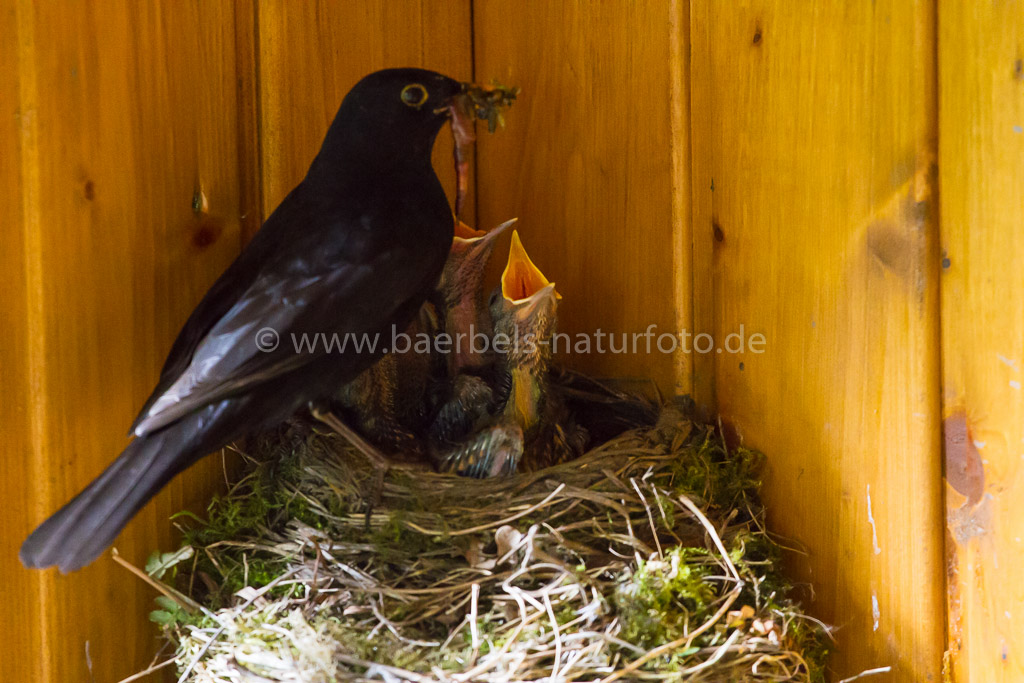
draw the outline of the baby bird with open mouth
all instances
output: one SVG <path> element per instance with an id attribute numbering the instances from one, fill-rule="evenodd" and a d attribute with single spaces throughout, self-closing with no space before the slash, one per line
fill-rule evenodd
<path id="1" fill-rule="evenodd" d="M 493 346 L 497 355 L 489 403 L 483 395 L 478 404 L 471 404 L 473 429 L 456 443 L 435 440 L 432 452 L 440 470 L 478 478 L 510 474 L 522 469 L 537 469 L 581 455 L 588 438 L 585 431 L 574 425 L 565 406 L 548 388 L 548 378 L 552 355 L 551 340 L 555 330 L 559 295 L 554 286 L 531 261 L 518 235 L 514 230 L 508 261 L 499 286 L 492 295 L 489 306 L 494 331 Z"/>

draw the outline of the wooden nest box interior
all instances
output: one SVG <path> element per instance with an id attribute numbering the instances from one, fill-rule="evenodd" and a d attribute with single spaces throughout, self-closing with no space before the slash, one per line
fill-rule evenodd
<path id="1" fill-rule="evenodd" d="M 388 66 L 424 66 L 467 80 L 517 85 L 522 93 L 499 133 L 477 135 L 466 222 L 487 229 L 513 217 L 534 261 L 559 286 L 561 332 L 613 335 L 688 333 L 691 346 L 562 354 L 564 364 L 601 376 L 653 379 L 664 396 L 685 394 L 732 439 L 767 454 L 765 495 L 770 527 L 792 548 L 786 567 L 805 592 L 809 613 L 837 628 L 834 679 L 890 665 L 889 682 L 1024 680 L 1024 277 L 1024 5 L 940 0 L 802 3 L 683 0 L 599 3 L 543 0 L 158 2 L 0 0 L 0 202 L 5 214 L 0 270 L 4 332 L 0 337 L 0 391 L 5 407 L 0 464 L 0 575 L 9 616 L 0 622 L 4 677 L 13 681 L 114 681 L 150 665 L 158 642 L 148 618 L 154 593 L 106 557 L 69 577 L 22 569 L 16 551 L 28 531 L 88 482 L 126 445 L 125 431 L 152 387 L 176 333 L 201 296 L 305 172 L 342 97 L 363 74 Z M 210 458 L 179 477 L 132 522 L 116 543 L 119 553 L 139 565 L 154 547 L 171 547 L 171 513 L 200 508 L 222 482 L 220 459 Z M 441 133 L 434 164 L 452 191 L 451 136 Z"/>

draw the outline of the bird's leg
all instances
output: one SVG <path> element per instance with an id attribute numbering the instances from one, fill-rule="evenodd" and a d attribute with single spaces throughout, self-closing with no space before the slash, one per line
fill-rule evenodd
<path id="1" fill-rule="evenodd" d="M 371 461 L 375 468 L 385 471 L 390 468 L 391 462 L 387 457 L 376 448 L 364 439 L 328 409 L 315 404 L 310 404 L 309 408 L 312 416 L 332 429 L 344 438 Z"/>

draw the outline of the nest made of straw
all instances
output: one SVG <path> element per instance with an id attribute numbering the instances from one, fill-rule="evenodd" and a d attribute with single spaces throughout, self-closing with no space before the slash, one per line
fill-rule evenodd
<path id="1" fill-rule="evenodd" d="M 210 506 L 208 520 L 190 519 L 182 550 L 153 557 L 147 569 L 166 593 L 153 616 L 176 647 L 175 662 L 182 681 L 479 681 L 498 682 L 536 680 L 822 681 L 826 634 L 787 597 L 788 587 L 776 566 L 779 550 L 764 531 L 764 512 L 757 498 L 761 454 L 741 448 L 727 451 L 713 429 L 691 423 L 679 410 L 667 407 L 656 425 L 627 432 L 569 463 L 507 478 L 472 480 L 409 468 L 390 469 L 383 481 L 335 435 L 295 422 L 252 443 L 242 479 Z"/>

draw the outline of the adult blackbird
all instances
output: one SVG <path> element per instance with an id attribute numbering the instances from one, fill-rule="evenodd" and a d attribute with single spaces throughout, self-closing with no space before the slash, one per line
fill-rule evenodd
<path id="1" fill-rule="evenodd" d="M 27 567 L 57 566 L 66 573 L 94 561 L 138 510 L 176 475 L 202 457 L 250 432 L 278 423 L 306 405 L 324 400 L 370 365 L 390 338 L 391 328 L 405 329 L 437 282 L 453 240 L 453 214 L 431 163 L 432 144 L 447 119 L 467 110 L 460 97 L 470 86 L 434 72 L 418 69 L 390 69 L 366 75 L 345 97 L 306 176 L 275 210 L 233 264 L 218 279 L 193 312 L 174 343 L 157 385 L 131 429 L 135 437 L 120 456 L 77 496 L 33 531 L 21 547 L 20 558 Z M 339 345 L 296 345 L 297 338 L 336 334 Z M 375 349 L 354 350 L 358 338 L 381 341 Z"/>

